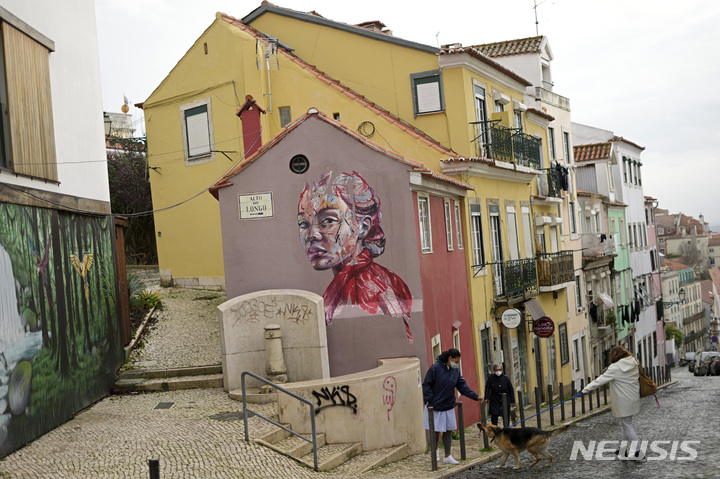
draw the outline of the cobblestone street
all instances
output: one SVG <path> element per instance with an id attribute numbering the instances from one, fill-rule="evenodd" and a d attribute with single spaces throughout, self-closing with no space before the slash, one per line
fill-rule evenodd
<path id="1" fill-rule="evenodd" d="M 700 441 L 689 446 L 697 451 L 696 460 L 676 460 L 690 455 L 678 448 L 675 460 L 670 460 L 671 445 L 667 442 L 659 447 L 667 451 L 668 457 L 662 460 L 650 460 L 661 455 L 648 449 L 647 460 L 641 462 L 616 460 L 602 461 L 594 459 L 586 461 L 580 453 L 574 461 L 570 459 L 574 441 L 581 441 L 587 449 L 589 441 L 620 440 L 619 420 L 608 413 L 580 422 L 564 433 L 551 439 L 549 450 L 555 459 L 551 468 L 544 468 L 545 459 L 532 469 L 527 468 L 534 457 L 526 451 L 520 454 L 520 470 L 513 470 L 514 460 L 511 456 L 502 470 L 496 469 L 500 459 L 476 467 L 454 477 L 458 479 L 539 477 L 566 478 L 589 477 L 715 478 L 720 474 L 718 464 L 720 393 L 720 377 L 695 377 L 684 367 L 673 369 L 673 380 L 678 382 L 658 393 L 661 408 L 657 407 L 654 398 L 650 397 L 642 399 L 641 411 L 633 420 L 636 431 L 642 441 Z"/>

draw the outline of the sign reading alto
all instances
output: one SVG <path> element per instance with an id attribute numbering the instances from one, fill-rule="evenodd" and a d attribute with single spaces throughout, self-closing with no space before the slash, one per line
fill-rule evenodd
<path id="1" fill-rule="evenodd" d="M 543 338 L 547 338 L 553 335 L 554 331 L 554 323 L 548 316 L 544 316 L 534 321 L 533 322 L 533 331 L 536 336 Z"/>
<path id="2" fill-rule="evenodd" d="M 238 195 L 239 213 L 240 220 L 247 219 L 271 218 L 274 216 L 273 211 L 272 192 L 268 192 L 266 193 L 259 193 Z"/>

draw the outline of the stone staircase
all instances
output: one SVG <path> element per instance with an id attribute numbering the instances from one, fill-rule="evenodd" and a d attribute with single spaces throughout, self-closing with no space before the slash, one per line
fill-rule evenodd
<path id="1" fill-rule="evenodd" d="M 380 450 L 363 452 L 362 443 L 339 443 L 327 444 L 323 433 L 317 433 L 316 438 L 317 445 L 318 471 L 325 471 L 334 470 L 350 475 L 362 473 L 377 467 L 404 459 L 408 454 L 406 444 Z M 314 464 L 312 444 L 296 436 L 281 428 L 277 427 L 256 439 L 255 442 L 293 459 L 302 464 L 312 469 Z M 284 426 L 289 428 L 289 424 Z"/>
<path id="2" fill-rule="evenodd" d="M 113 388 L 113 392 L 120 393 L 139 391 L 147 392 L 152 391 L 163 391 L 198 388 L 212 388 L 223 387 L 222 365 L 211 365 L 194 367 L 161 369 L 133 369 L 122 371 L 119 375 Z"/>

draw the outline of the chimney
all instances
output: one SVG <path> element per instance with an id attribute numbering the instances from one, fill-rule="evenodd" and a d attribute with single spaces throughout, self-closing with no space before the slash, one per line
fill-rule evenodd
<path id="1" fill-rule="evenodd" d="M 243 136 L 244 158 L 248 158 L 259 149 L 262 144 L 262 128 L 260 120 L 260 113 L 267 113 L 262 107 L 261 108 L 250 94 L 245 97 L 246 101 L 236 114 L 241 119 L 242 125 Z"/>

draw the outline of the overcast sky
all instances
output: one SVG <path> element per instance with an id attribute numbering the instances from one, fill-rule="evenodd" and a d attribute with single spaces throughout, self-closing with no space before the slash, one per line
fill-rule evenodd
<path id="1" fill-rule="evenodd" d="M 536 0 L 540 35 L 547 35 L 554 57 L 552 65 L 555 92 L 570 99 L 573 121 L 605 129 L 645 147 L 642 154 L 644 193 L 658 199 L 661 207 L 696 217 L 701 214 L 720 232 L 720 99 L 716 91 L 720 70 L 720 0 Z M 261 5 L 261 0 L 96 0 L 104 110 L 119 113 L 124 94 L 133 103 L 144 102 L 212 21 L 218 10 L 240 19 Z M 380 19 L 397 37 L 436 46 L 449 43 L 476 44 L 536 36 L 534 0 L 448 0 L 444 1 L 368 0 L 359 3 L 336 0 L 275 0 L 273 4 L 299 11 L 315 11 L 329 19 L 352 24 Z M 143 135 L 142 110 L 131 107 L 138 135 Z"/>

